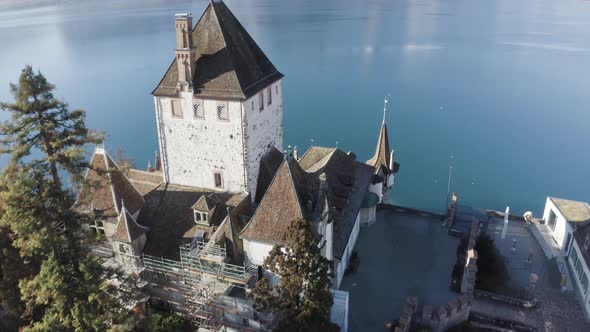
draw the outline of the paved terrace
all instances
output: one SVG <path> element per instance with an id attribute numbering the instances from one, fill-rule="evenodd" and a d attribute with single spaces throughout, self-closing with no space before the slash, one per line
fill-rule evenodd
<path id="1" fill-rule="evenodd" d="M 476 299 L 472 306 L 472 311 L 477 311 L 492 316 L 518 321 L 534 327 L 539 331 L 590 331 L 590 325 L 581 306 L 573 292 L 562 293 L 560 289 L 561 276 L 555 259 L 547 259 L 542 249 L 525 223 L 518 221 L 510 221 L 507 226 L 506 236 L 502 240 L 502 230 L 504 223 L 502 219 L 493 217 L 488 220 L 487 232 L 494 240 L 497 247 L 506 260 L 511 279 L 511 287 L 518 289 L 530 289 L 529 276 L 531 272 L 535 273 L 540 277 L 534 292 L 535 296 L 540 302 L 539 307 L 533 310 L 523 309 L 494 302 L 488 300 Z M 516 251 L 512 250 L 514 240 L 516 240 Z M 512 293 L 520 293 L 513 290 Z"/>
<path id="2" fill-rule="evenodd" d="M 407 296 L 418 296 L 419 308 L 426 302 L 436 306 L 443 304 L 456 295 L 449 290 L 451 272 L 456 260 L 456 250 L 460 239 L 447 235 L 447 230 L 442 228 L 440 219 L 399 213 L 387 210 L 382 210 L 377 212 L 377 220 L 375 224 L 361 230 L 356 249 L 360 259 L 360 264 L 356 273 L 344 277 L 342 289 L 350 293 L 349 327 L 350 332 L 371 331 L 386 331 L 385 324 L 399 317 L 404 303 Z"/>

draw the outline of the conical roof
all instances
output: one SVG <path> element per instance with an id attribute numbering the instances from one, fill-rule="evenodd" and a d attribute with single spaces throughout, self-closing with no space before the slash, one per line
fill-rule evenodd
<path id="1" fill-rule="evenodd" d="M 379 172 L 382 167 L 386 172 L 392 172 L 389 168 L 390 162 L 390 149 L 388 136 L 387 125 L 384 117 L 380 131 L 374 156 L 369 160 L 368 159 L 367 164 L 372 166 L 375 168 L 375 172 Z"/>
<path id="2" fill-rule="evenodd" d="M 140 226 L 126 208 L 122 204 L 122 209 L 118 219 L 118 222 L 116 230 L 112 237 L 115 241 L 130 243 L 149 230 L 149 228 L 142 226 Z"/>

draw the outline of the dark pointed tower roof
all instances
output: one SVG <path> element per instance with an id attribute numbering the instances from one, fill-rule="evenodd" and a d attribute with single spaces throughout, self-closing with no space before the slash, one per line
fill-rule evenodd
<path id="1" fill-rule="evenodd" d="M 133 217 L 125 207 L 124 203 L 121 203 L 122 206 L 120 215 L 119 215 L 117 227 L 115 232 L 112 236 L 112 240 L 113 239 L 120 242 L 130 243 L 149 230 L 149 228 L 142 226 L 137 223 Z"/>
<path id="2" fill-rule="evenodd" d="M 372 166 L 375 168 L 375 172 L 379 172 L 383 168 L 387 172 L 392 172 L 389 168 L 390 162 L 390 149 L 388 136 L 387 125 L 385 119 L 385 113 L 383 119 L 377 143 L 376 150 L 374 155 L 371 159 L 367 161 L 367 164 Z"/>
<path id="3" fill-rule="evenodd" d="M 192 31 L 193 44 L 196 49 L 196 59 L 193 82 L 195 96 L 203 98 L 246 99 L 252 96 L 266 86 L 278 80 L 283 77 L 236 18 L 222 0 L 212 0 Z M 178 70 L 174 60 L 158 86 L 152 93 L 157 96 L 176 96 L 177 92 Z"/>

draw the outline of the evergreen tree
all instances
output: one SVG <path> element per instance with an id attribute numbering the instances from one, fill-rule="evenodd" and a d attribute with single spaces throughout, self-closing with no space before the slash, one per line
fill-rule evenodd
<path id="1" fill-rule="evenodd" d="M 86 238 L 81 231 L 81 226 L 89 222 L 92 216 L 79 213 L 73 207 L 75 195 L 70 188 L 63 185 L 62 176 L 70 176 L 75 187 L 82 180 L 87 158 L 84 148 L 85 143 L 99 143 L 102 138 L 89 132 L 84 123 L 85 113 L 81 110 L 69 111 L 67 105 L 53 96 L 54 87 L 39 73 L 35 73 L 28 65 L 22 72 L 18 84 L 10 84 L 15 103 L 1 103 L 0 107 L 12 113 L 12 121 L 0 125 L 0 152 L 11 154 L 10 163 L 2 175 L 0 198 L 4 205 L 4 213 L 0 221 L 0 227 L 4 227 L 11 235 L 10 246 L 17 250 L 19 258 L 30 267 L 24 275 L 3 276 L 4 281 L 13 284 L 18 283 L 19 303 L 23 303 L 21 319 L 27 323 L 26 331 L 103 331 L 108 327 L 118 306 L 114 296 L 114 290 L 101 279 L 105 273 L 96 257 L 89 254 Z"/>
<path id="2" fill-rule="evenodd" d="M 280 284 L 272 288 L 266 279 L 259 281 L 253 291 L 254 297 L 254 308 L 258 311 L 272 312 L 282 316 L 277 331 L 339 331 L 339 327 L 330 321 L 330 313 L 333 301 L 330 290 L 332 273 L 330 261 L 323 257 L 317 245 L 317 241 L 312 232 L 310 223 L 303 219 L 299 219 L 292 222 L 288 230 L 285 247 L 275 246 L 265 260 L 264 267 L 280 277 Z"/>

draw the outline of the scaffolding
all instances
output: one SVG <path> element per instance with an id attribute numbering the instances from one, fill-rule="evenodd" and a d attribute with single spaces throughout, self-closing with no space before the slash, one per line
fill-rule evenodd
<path id="1" fill-rule="evenodd" d="M 181 281 L 184 294 L 187 314 L 192 321 L 200 327 L 217 330 L 223 325 L 227 326 L 244 324 L 252 314 L 251 310 L 245 310 L 245 302 L 238 307 L 238 302 L 234 301 L 235 305 L 231 308 L 226 304 L 231 302 L 227 296 L 232 289 L 242 288 L 245 295 L 245 290 L 257 281 L 257 266 L 242 266 L 226 263 L 226 253 L 224 248 L 214 244 L 195 241 L 191 244 L 182 244 L 179 249 L 180 253 L 180 260 L 174 260 L 142 254 L 141 259 L 141 265 L 144 270 L 170 277 Z M 228 315 L 237 317 L 230 322 L 224 321 Z M 241 330 L 251 330 L 243 325 L 239 325 Z"/>

